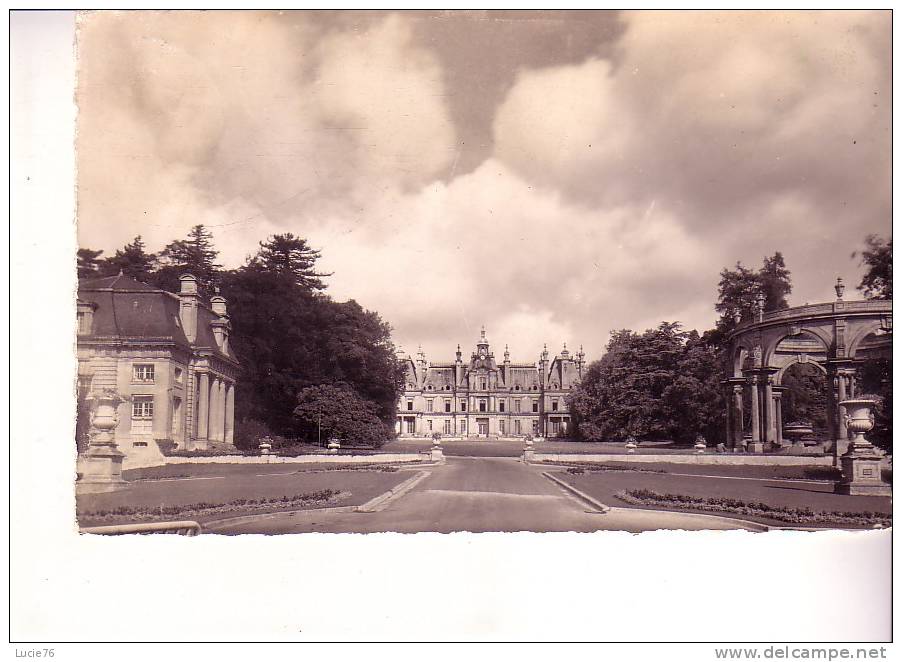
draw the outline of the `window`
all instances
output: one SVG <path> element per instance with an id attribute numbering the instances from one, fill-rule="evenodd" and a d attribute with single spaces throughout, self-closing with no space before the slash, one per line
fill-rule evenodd
<path id="1" fill-rule="evenodd" d="M 432 412 L 433 410 L 433 400 L 431 399 L 427 399 L 426 402 L 426 411 L 428 412 Z"/>
<path id="2" fill-rule="evenodd" d="M 444 423 L 444 434 L 451 434 L 452 430 L 451 429 L 451 420 L 445 420 Z"/>
<path id="3" fill-rule="evenodd" d="M 433 430 L 433 423 L 432 419 L 427 419 L 427 430 L 430 432 L 434 431 Z"/>
<path id="4" fill-rule="evenodd" d="M 505 424 L 505 420 L 499 420 L 499 432 L 502 436 L 506 433 Z"/>
<path id="5" fill-rule="evenodd" d="M 482 412 L 486 412 L 487 410 L 487 403 L 485 399 L 480 399 L 479 402 L 479 411 Z"/>
<path id="6" fill-rule="evenodd" d="M 181 409 L 182 399 L 174 396 L 173 401 L 172 413 L 171 430 L 173 435 L 177 436 L 180 431 Z"/>
<path id="7" fill-rule="evenodd" d="M 415 431 L 415 418 L 409 417 L 406 420 L 406 430 L 408 434 L 413 434 Z"/>
<path id="8" fill-rule="evenodd" d="M 450 413 L 451 411 L 451 400 L 447 398 L 444 402 L 444 411 Z"/>
<path id="9" fill-rule="evenodd" d="M 154 405 L 153 400 L 153 396 L 134 396 L 132 403 L 132 411 L 131 432 L 136 435 L 152 434 L 152 430 Z"/>
<path id="10" fill-rule="evenodd" d="M 174 370 L 174 381 L 178 384 L 183 384 L 183 370 L 177 366 Z"/>
<path id="11" fill-rule="evenodd" d="M 552 402 L 552 411 L 558 411 L 558 401 L 557 399 L 553 399 Z"/>
<path id="12" fill-rule="evenodd" d="M 466 420 L 462 420 L 459 422 L 460 434 L 465 435 L 467 431 L 467 427 Z"/>
<path id="13" fill-rule="evenodd" d="M 534 435 L 538 434 L 539 426 L 539 421 L 537 420 L 533 420 L 532 423 L 532 432 Z"/>
<path id="14" fill-rule="evenodd" d="M 413 404 L 414 404 L 412 399 L 408 399 L 407 402 L 407 410 L 409 411 L 413 411 Z"/>
<path id="15" fill-rule="evenodd" d="M 499 400 L 499 412 L 504 413 L 505 411 L 505 402 L 502 398 L 502 400 Z"/>
<path id="16" fill-rule="evenodd" d="M 487 390 L 486 380 L 484 379 L 483 378 L 480 382 L 480 389 L 483 390 Z"/>
<path id="17" fill-rule="evenodd" d="M 532 402 L 532 411 L 535 413 L 539 411 L 539 401 L 535 398 Z"/>
<path id="18" fill-rule="evenodd" d="M 466 400 L 461 400 L 461 405 L 460 410 L 464 412 L 467 410 L 466 407 Z"/>
<path id="19" fill-rule="evenodd" d="M 514 401 L 514 409 L 516 413 L 520 413 L 521 411 L 521 400 L 517 399 L 515 400 Z"/>
<path id="20" fill-rule="evenodd" d="M 137 364 L 133 366 L 133 381 L 138 382 L 154 382 L 154 364 Z"/>
<path id="21" fill-rule="evenodd" d="M 77 315 L 78 326 L 77 329 L 77 333 L 82 335 L 90 333 L 90 319 L 85 312 L 78 312 Z"/>
<path id="22" fill-rule="evenodd" d="M 519 391 L 520 389 L 520 385 L 516 385 L 515 387 L 515 391 Z"/>
<path id="23" fill-rule="evenodd" d="M 518 419 L 514 421 L 514 424 L 515 434 L 520 435 L 521 433 L 521 421 Z"/>

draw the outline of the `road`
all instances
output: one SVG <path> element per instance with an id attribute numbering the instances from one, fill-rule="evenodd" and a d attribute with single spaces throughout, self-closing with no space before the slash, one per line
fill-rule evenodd
<path id="1" fill-rule="evenodd" d="M 686 530 L 743 528 L 738 525 L 706 516 L 680 513 L 663 513 L 645 510 L 614 508 L 603 514 L 565 491 L 542 474 L 542 469 L 525 464 L 515 458 L 495 457 L 449 457 L 445 464 L 427 468 L 428 476 L 407 493 L 390 501 L 385 508 L 376 512 L 344 512 L 312 511 L 271 515 L 253 521 L 218 529 L 217 533 L 231 534 L 254 533 L 273 534 L 315 532 L 343 533 L 392 532 L 529 532 L 616 530 L 638 532 L 662 528 Z"/>

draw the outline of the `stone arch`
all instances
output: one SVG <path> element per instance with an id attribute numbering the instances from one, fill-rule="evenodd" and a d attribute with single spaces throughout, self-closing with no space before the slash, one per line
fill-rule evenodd
<path id="1" fill-rule="evenodd" d="M 828 332 L 822 327 L 814 325 L 799 325 L 798 327 L 790 326 L 783 326 L 770 333 L 763 355 L 763 359 L 764 365 L 771 365 L 780 343 L 787 339 L 802 336 L 807 334 L 822 343 L 826 356 L 829 357 L 834 346 L 834 341 L 832 329 Z"/>
<path id="2" fill-rule="evenodd" d="M 858 325 L 854 333 L 849 340 L 847 344 L 849 357 L 855 357 L 861 343 L 869 336 L 875 333 L 883 328 L 883 322 L 880 320 L 872 320 Z"/>
<path id="3" fill-rule="evenodd" d="M 812 365 L 822 372 L 826 377 L 828 374 L 826 367 L 817 361 L 804 362 L 797 360 L 793 360 L 780 368 L 778 372 L 774 376 L 774 381 L 776 385 L 782 385 L 783 376 L 788 369 L 795 365 L 803 364 L 806 365 Z"/>

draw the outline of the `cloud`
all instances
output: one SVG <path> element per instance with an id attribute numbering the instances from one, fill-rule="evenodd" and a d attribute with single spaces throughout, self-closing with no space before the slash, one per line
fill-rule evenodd
<path id="1" fill-rule="evenodd" d="M 498 352 L 509 342 L 514 360 L 533 360 L 545 341 L 551 350 L 583 343 L 590 357 L 598 357 L 612 328 L 646 329 L 663 320 L 680 320 L 691 329 L 711 326 L 719 270 L 740 260 L 755 267 L 764 255 L 781 249 L 793 274 L 795 304 L 829 297 L 836 274 L 852 283 L 856 266 L 847 258 L 867 233 L 890 231 L 890 33 L 888 12 L 642 12 L 617 15 L 544 14 L 390 14 L 97 12 L 82 16 L 79 37 L 79 228 L 82 245 L 112 250 L 140 232 L 154 250 L 201 222 L 212 228 L 225 265 L 236 266 L 270 233 L 292 231 L 322 250 L 334 297 L 357 299 L 395 326 L 395 340 L 411 352 L 421 343 L 433 360 L 450 359 L 458 341 L 467 352 L 485 323 Z"/>

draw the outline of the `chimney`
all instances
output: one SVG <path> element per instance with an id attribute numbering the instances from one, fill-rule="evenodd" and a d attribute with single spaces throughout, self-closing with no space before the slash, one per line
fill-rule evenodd
<path id="1" fill-rule="evenodd" d="M 180 290 L 179 294 L 180 302 L 179 316 L 183 331 L 190 343 L 196 342 L 197 334 L 197 314 L 200 298 L 198 290 L 196 277 L 190 274 L 185 274 L 180 277 Z"/>
<path id="2" fill-rule="evenodd" d="M 218 319 L 214 320 L 211 325 L 215 340 L 221 351 L 228 354 L 228 345 L 230 326 L 229 319 L 227 313 L 226 299 L 220 295 L 217 288 L 216 294 L 210 300 L 210 307 L 214 314 L 218 316 Z"/>

